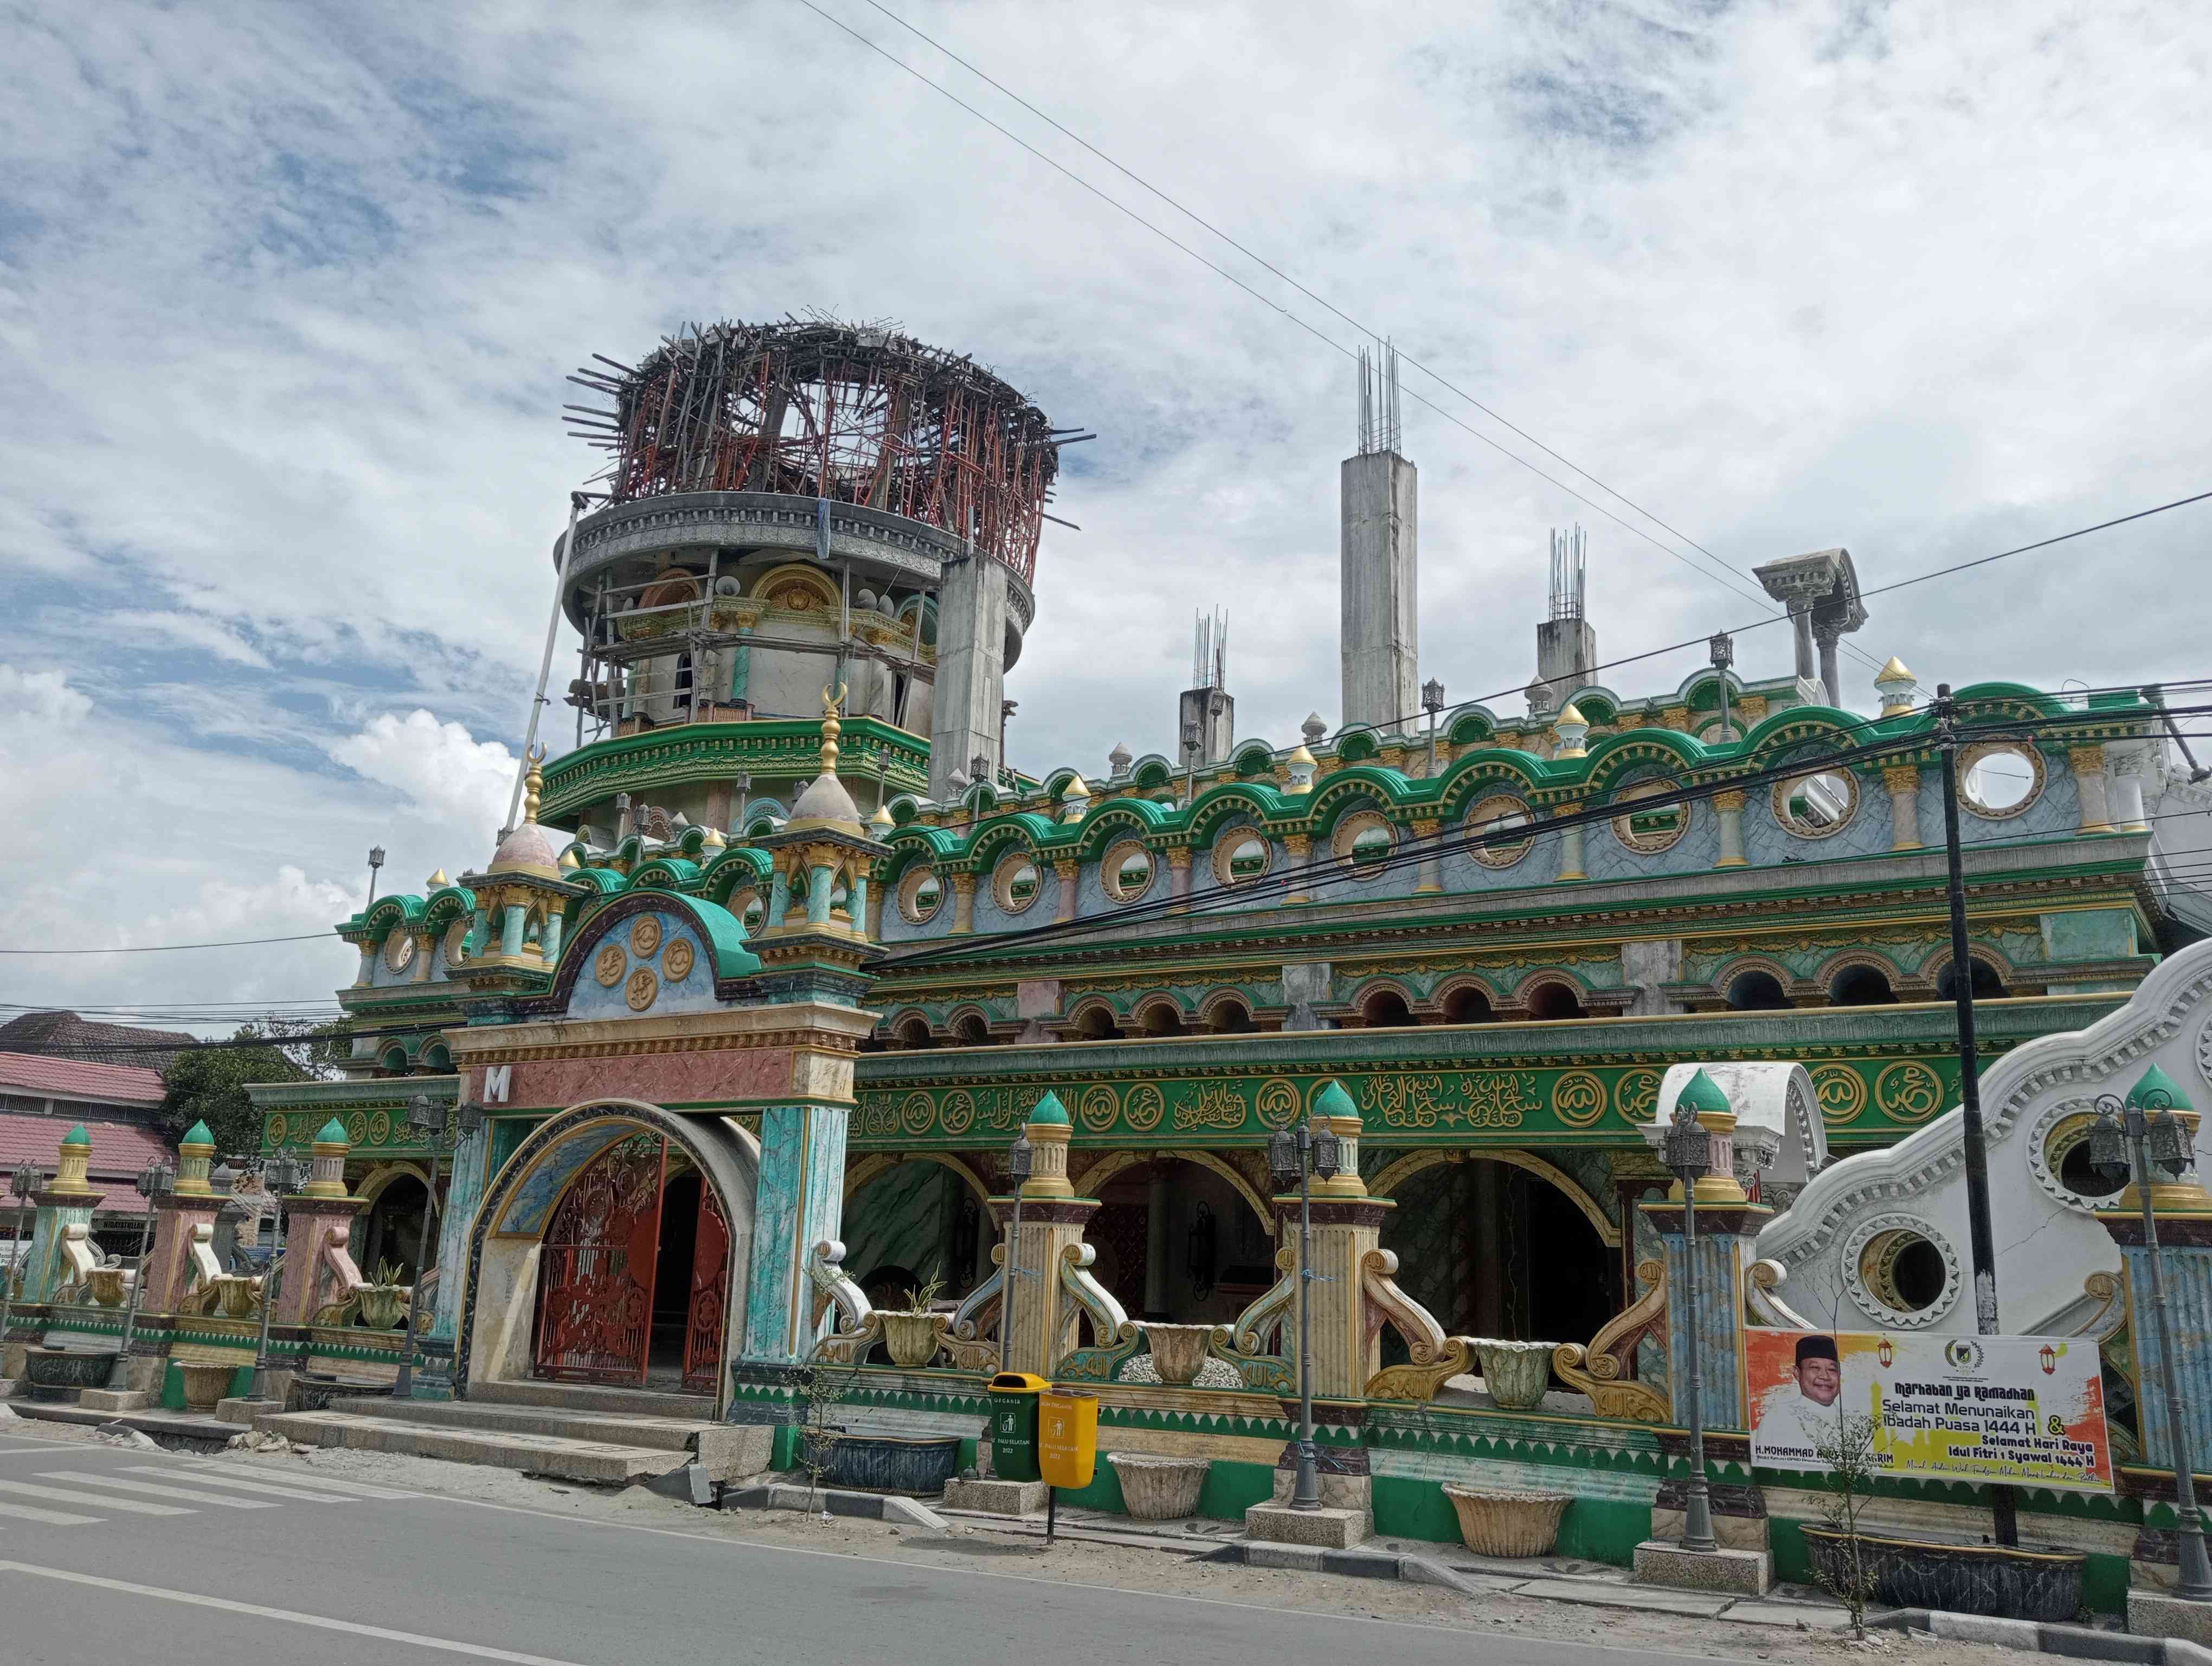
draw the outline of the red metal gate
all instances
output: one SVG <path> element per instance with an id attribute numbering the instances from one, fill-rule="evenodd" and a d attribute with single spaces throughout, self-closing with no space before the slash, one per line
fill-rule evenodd
<path id="1" fill-rule="evenodd" d="M 702 1174 L 690 1291 L 683 1383 L 685 1391 L 717 1393 L 726 1313 L 730 1252 L 730 1231 L 713 1189 Z"/>
<path id="2" fill-rule="evenodd" d="M 641 1133 L 624 1140 L 592 1161 L 556 1206 L 546 1232 L 540 1272 L 541 1301 L 535 1363 L 540 1375 L 563 1380 L 641 1384 L 646 1379 L 666 1146 L 662 1136 Z"/>

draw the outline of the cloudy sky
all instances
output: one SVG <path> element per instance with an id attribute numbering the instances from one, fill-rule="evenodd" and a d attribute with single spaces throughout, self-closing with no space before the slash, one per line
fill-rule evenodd
<path id="1" fill-rule="evenodd" d="M 1227 606 L 1239 733 L 1285 741 L 1310 708 L 1335 721 L 1336 473 L 1355 436 L 1350 325 L 900 27 L 909 22 L 1583 471 L 1409 369 L 1404 448 L 1421 466 L 1423 668 L 1463 699 L 1527 681 L 1551 526 L 1590 528 L 1593 619 L 1607 658 L 1765 617 L 1744 571 L 1774 556 L 1844 544 L 1869 586 L 2211 488 L 2204 139 L 2212 18 L 2177 6 L 1633 3 L 1241 6 L 764 0 L 707 5 L 132 5 L 0 8 L 0 948 L 148 945 L 317 932 L 360 903 L 369 844 L 388 847 L 387 889 L 489 854 L 551 594 L 550 546 L 589 456 L 558 427 L 563 374 L 594 350 L 628 358 L 680 321 L 823 307 L 977 353 L 1064 423 L 1090 424 L 1039 562 L 1039 622 L 1014 677 L 1013 762 L 1032 769 L 1168 745 L 1196 608 Z M 2212 504 L 1879 600 L 1857 645 L 1935 680 L 2112 681 L 2212 673 L 2198 599 Z M 302 943 L 190 954 L 0 959 L 0 1002 L 102 1004 L 323 1000 L 351 969 L 342 945 Z M 1096 186 L 1087 190 L 854 38 L 863 35 Z M 1786 670 L 1787 636 L 1769 628 L 1738 646 L 1747 674 Z M 1618 674 L 1626 691 L 1674 683 L 1688 654 Z M 1259 291 L 1243 291 L 1110 205 L 1112 198 Z"/>

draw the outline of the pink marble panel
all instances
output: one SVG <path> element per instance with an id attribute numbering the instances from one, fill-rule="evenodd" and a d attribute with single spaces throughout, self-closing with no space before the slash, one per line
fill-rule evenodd
<path id="1" fill-rule="evenodd" d="M 789 1093 L 793 1063 L 790 1049 L 771 1049 L 634 1055 L 606 1058 L 523 1061 L 514 1065 L 504 1108 L 556 1110 L 594 1100 L 623 1098 L 662 1105 L 776 1097 Z M 483 1084 L 479 1070 L 474 1085 L 480 1093 Z"/>

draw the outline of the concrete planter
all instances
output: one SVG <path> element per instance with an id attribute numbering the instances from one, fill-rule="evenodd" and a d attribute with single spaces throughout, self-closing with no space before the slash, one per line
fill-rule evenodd
<path id="1" fill-rule="evenodd" d="M 64 1402 L 85 1389 L 106 1388 L 112 1374 L 117 1355 L 112 1351 L 94 1352 L 33 1346 L 26 1349 L 24 1371 L 33 1400 L 48 1403 Z"/>
<path id="2" fill-rule="evenodd" d="M 826 1479 L 833 1485 L 873 1492 L 933 1496 L 939 1493 L 958 1470 L 960 1440 L 957 1436 L 916 1438 L 840 1434 L 831 1451 Z"/>
<path id="3" fill-rule="evenodd" d="M 222 1316 L 241 1320 L 251 1317 L 258 1312 L 257 1281 L 252 1275 L 240 1274 L 217 1275 L 211 1282 L 216 1292 L 216 1301 L 217 1310 Z"/>
<path id="4" fill-rule="evenodd" d="M 1549 1386 L 1551 1361 L 1556 1345 L 1549 1342 L 1478 1340 L 1474 1343 L 1489 1394 L 1497 1406 L 1504 1409 L 1533 1409 L 1540 1405 Z"/>
<path id="5" fill-rule="evenodd" d="M 918 1368 L 928 1365 L 937 1355 L 942 1341 L 939 1328 L 939 1316 L 933 1313 L 903 1313 L 878 1310 L 878 1314 L 888 1353 L 894 1365 L 905 1368 Z"/>
<path id="6" fill-rule="evenodd" d="M 1206 1365 L 1213 1327 L 1209 1325 L 1156 1324 L 1146 1323 L 1142 1327 L 1151 1347 L 1154 1370 L 1163 1384 L 1188 1385 L 1194 1381 Z"/>
<path id="7" fill-rule="evenodd" d="M 116 1308 L 123 1306 L 126 1298 L 127 1283 L 125 1271 L 122 1267 L 100 1267 L 93 1269 L 87 1274 L 87 1285 L 94 1303 L 104 1307 Z"/>
<path id="8" fill-rule="evenodd" d="M 237 1367 L 228 1362 L 183 1362 L 179 1365 L 185 1408 L 191 1411 L 211 1413 L 221 1400 L 228 1395 Z"/>
<path id="9" fill-rule="evenodd" d="M 367 1287 L 361 1292 L 360 1311 L 362 1323 L 368 1328 L 380 1331 L 394 1329 L 406 1310 L 412 1287 L 398 1285 L 374 1285 Z"/>
<path id="10" fill-rule="evenodd" d="M 1503 1558 L 1524 1558 L 1547 1555 L 1553 1550 L 1563 1514 L 1571 1500 L 1569 1495 L 1483 1490 L 1444 1482 L 1442 1490 L 1455 1505 L 1464 1544 L 1477 1554 Z"/>
<path id="11" fill-rule="evenodd" d="M 1109 1453 L 1108 1457 L 1118 1478 L 1127 1513 L 1133 1517 L 1148 1520 L 1177 1519 L 1194 1515 L 1211 1466 L 1209 1461 L 1130 1453 Z"/>
<path id="12" fill-rule="evenodd" d="M 1860 1534 L 1863 1562 L 1874 1578 L 1875 1598 L 1884 1604 L 2054 1623 L 2071 1622 L 2080 1608 L 2086 1554 L 1905 1540 Z M 1834 1529 L 1807 1523 L 1800 1528 L 1814 1568 L 1828 1582 L 1840 1585 L 1848 1576 L 1849 1548 L 1846 1535 Z"/>

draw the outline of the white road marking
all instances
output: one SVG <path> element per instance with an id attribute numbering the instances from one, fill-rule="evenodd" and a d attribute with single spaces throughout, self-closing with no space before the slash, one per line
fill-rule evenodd
<path id="1" fill-rule="evenodd" d="M 106 1510 L 151 1516 L 182 1516 L 198 1512 L 188 1508 L 94 1494 L 24 1482 L 0 1481 L 0 1492 L 80 1505 L 92 1505 Z"/>
<path id="2" fill-rule="evenodd" d="M 240 1499 L 212 1493 L 165 1486 L 91 1472 L 40 1472 L 40 1479 L 72 1482 L 96 1487 L 111 1488 L 160 1498 L 241 1509 L 281 1508 L 275 1501 Z"/>
<path id="3" fill-rule="evenodd" d="M 361 1501 L 354 1498 L 330 1492 L 306 1490 L 304 1487 L 295 1487 L 210 1474 L 212 1466 L 130 1466 L 128 1473 L 187 1480 L 195 1487 L 218 1487 L 270 1495 L 288 1500 L 324 1503 L 352 1503 Z"/>
<path id="4" fill-rule="evenodd" d="M 27 1455 L 40 1453 L 68 1452 L 82 1453 L 86 1449 L 82 1445 L 66 1445 L 46 1444 L 40 1445 L 0 1448 L 0 1456 Z"/>
<path id="5" fill-rule="evenodd" d="M 269 1619 L 524 1666 L 577 1666 L 577 1663 L 283 1609 L 186 1591 L 168 1590 L 103 1577 L 0 1560 L 0 1573 L 17 1573 L 265 1619 Z"/>
<path id="6" fill-rule="evenodd" d="M 290 1475 L 264 1469 L 258 1466 L 245 1466 L 216 1459 L 200 1460 L 210 1470 L 220 1467 L 241 1474 L 268 1475 L 285 1485 L 301 1485 L 314 1488 L 381 1500 L 402 1499 L 426 1496 L 420 1493 L 360 1483 L 310 1472 L 301 1476 L 296 1483 Z"/>
<path id="7" fill-rule="evenodd" d="M 32 1520 L 54 1525 L 70 1526 L 95 1523 L 102 1518 L 42 1509 L 35 1506 L 0 1503 L 0 1517 Z"/>

